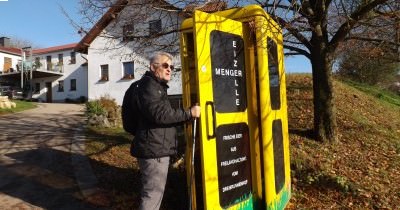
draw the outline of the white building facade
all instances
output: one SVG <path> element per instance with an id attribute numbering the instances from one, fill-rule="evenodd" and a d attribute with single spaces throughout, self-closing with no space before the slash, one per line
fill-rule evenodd
<path id="1" fill-rule="evenodd" d="M 17 70 L 17 65 L 21 58 L 22 53 L 21 49 L 16 48 L 8 46 L 9 44 L 9 38 L 5 37 L 0 37 L 0 74 L 5 73 L 12 72 Z"/>
<path id="2" fill-rule="evenodd" d="M 33 52 L 33 63 L 36 75 L 32 80 L 32 98 L 45 102 L 59 102 L 80 101 L 84 101 L 88 96 L 88 91 L 87 82 L 88 78 L 87 69 L 87 59 L 82 55 L 74 51 L 76 43 L 48 48 L 35 50 Z"/>
<path id="3" fill-rule="evenodd" d="M 149 70 L 149 57 L 155 51 L 155 47 L 151 44 L 148 46 L 143 46 L 143 42 L 139 43 L 138 39 L 154 36 L 159 31 L 164 30 L 163 27 L 176 27 L 180 25 L 180 17 L 175 13 L 163 10 L 152 9 L 146 10 L 146 14 L 153 14 L 144 18 L 140 23 L 130 22 L 129 15 L 140 16 L 142 11 L 128 6 L 120 6 L 111 8 L 88 33 L 81 41 L 76 49 L 81 52 L 87 53 L 88 65 L 88 94 L 89 100 L 95 100 L 101 97 L 107 96 L 115 99 L 117 104 L 121 105 L 125 92 L 133 82 L 141 78 L 144 73 Z M 182 91 L 181 76 L 180 71 L 174 71 L 171 81 L 167 84 L 171 87 L 167 90 L 169 95 L 181 95 Z M 175 52 L 179 51 L 178 33 L 174 33 L 166 35 L 161 39 L 153 39 L 152 43 L 157 42 L 162 45 L 164 39 L 175 40 L 176 44 L 170 49 Z M 175 56 L 174 65 L 179 68 L 180 64 L 180 60 L 179 53 L 173 54 Z M 116 35 L 112 38 L 106 38 L 105 33 L 109 35 Z M 170 18 L 159 18 L 168 16 Z"/>
<path id="4" fill-rule="evenodd" d="M 86 55 L 81 54 L 74 51 L 77 43 L 63 45 L 48 48 L 28 50 L 24 49 L 12 48 L 14 53 L 3 53 L 4 49 L 11 49 L 0 46 L 0 59 L 3 60 L 3 69 L 0 75 L 0 80 L 1 84 L 18 88 L 23 88 L 24 98 L 44 102 L 82 102 L 88 99 L 88 89 L 87 82 L 88 80 Z M 16 54 L 19 50 L 20 55 Z"/>

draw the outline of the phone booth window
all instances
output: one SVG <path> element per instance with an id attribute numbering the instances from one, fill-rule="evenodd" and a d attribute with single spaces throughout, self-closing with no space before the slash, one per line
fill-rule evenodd
<path id="1" fill-rule="evenodd" d="M 269 81 L 270 83 L 270 94 L 271 106 L 273 110 L 277 110 L 280 109 L 281 105 L 280 96 L 280 87 L 279 66 L 277 46 L 277 45 L 275 41 L 274 41 L 270 38 L 269 37 L 267 41 L 268 57 Z"/>

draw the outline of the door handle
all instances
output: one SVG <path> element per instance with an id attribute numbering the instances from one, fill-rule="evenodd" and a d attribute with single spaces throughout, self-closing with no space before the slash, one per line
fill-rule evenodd
<path id="1" fill-rule="evenodd" d="M 206 112 L 207 130 L 207 135 L 208 139 L 215 138 L 216 136 L 216 117 L 214 103 L 211 101 L 207 101 L 206 104 Z M 208 108 L 209 110 L 209 106 L 211 108 L 211 112 L 212 128 L 210 128 L 210 124 L 209 122 L 210 118 Z M 210 134 L 210 131 L 212 131 L 212 134 Z"/>

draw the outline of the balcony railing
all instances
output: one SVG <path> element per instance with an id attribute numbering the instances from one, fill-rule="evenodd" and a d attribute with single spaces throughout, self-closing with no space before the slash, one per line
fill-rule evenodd
<path id="1" fill-rule="evenodd" d="M 62 63 L 58 63 L 54 64 L 53 63 L 49 63 L 46 65 L 42 65 L 41 63 L 37 62 L 29 62 L 25 61 L 23 64 L 23 69 L 25 72 L 28 71 L 32 70 L 33 71 L 44 71 L 58 73 L 64 73 L 64 66 Z M 15 66 L 15 68 L 4 69 L 0 69 L 0 73 L 1 75 L 10 74 L 14 74 L 22 71 L 22 63 L 23 62 L 19 61 L 18 62 Z"/>
<path id="2" fill-rule="evenodd" d="M 47 65 L 43 66 L 38 64 L 39 68 L 34 68 L 35 70 L 46 71 L 62 73 L 64 72 L 64 68 L 63 63 L 47 63 Z"/>

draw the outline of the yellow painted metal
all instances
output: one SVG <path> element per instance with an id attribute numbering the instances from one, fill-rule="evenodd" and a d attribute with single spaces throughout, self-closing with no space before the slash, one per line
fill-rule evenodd
<path id="1" fill-rule="evenodd" d="M 216 113 L 217 126 L 230 123 L 246 122 L 249 127 L 252 182 L 252 194 L 254 206 L 263 209 L 283 209 L 290 198 L 290 167 L 285 77 L 283 57 L 283 42 L 281 30 L 277 23 L 270 18 L 260 6 L 249 5 L 243 8 L 237 8 L 219 12 L 212 14 L 208 14 L 196 11 L 193 18 L 187 19 L 182 23 L 181 44 L 183 90 L 185 106 L 190 106 L 194 94 L 199 101 L 202 108 L 202 116 L 200 123 L 201 165 L 203 170 L 202 181 L 204 205 L 204 209 L 221 209 L 219 203 L 218 180 L 215 139 L 207 139 L 207 127 L 212 127 L 212 118 L 205 118 L 205 115 L 211 115 L 205 105 L 207 101 L 213 101 L 210 49 L 210 31 L 216 30 L 229 32 L 243 37 L 245 44 L 245 55 L 247 94 L 247 108 L 244 112 L 236 113 Z M 277 43 L 278 51 L 281 107 L 277 110 L 272 110 L 270 97 L 267 41 L 268 37 Z M 275 179 L 272 122 L 278 119 L 282 122 L 285 181 L 283 189 L 276 194 Z M 190 150 L 188 146 L 187 151 L 186 162 L 190 164 Z M 228 209 L 242 209 L 240 205 L 234 205 Z M 186 134 L 190 133 L 191 127 L 186 127 Z M 189 137 L 186 145 L 192 145 Z M 198 192 L 192 192 L 193 197 Z M 194 56 L 190 54 L 196 52 Z"/>
<path id="2" fill-rule="evenodd" d="M 182 70 L 183 99 L 183 103 L 184 107 L 189 107 L 198 101 L 196 96 L 193 102 L 191 96 L 198 93 L 198 85 L 194 62 L 190 62 L 194 60 L 194 44 L 192 39 L 191 41 L 192 36 L 191 31 L 185 31 L 189 33 L 181 33 L 180 39 L 181 47 L 180 45 L 181 54 L 181 63 L 183 71 Z M 188 191 L 191 197 L 192 201 L 192 209 L 197 209 L 196 192 L 196 180 L 191 178 L 196 176 L 190 173 L 196 173 L 196 172 L 191 164 L 192 162 L 192 147 L 193 141 L 192 124 L 185 124 L 186 147 L 185 154 L 185 165 L 187 173 L 187 182 L 189 187 Z"/>
<path id="3" fill-rule="evenodd" d="M 206 106 L 206 102 L 210 101 L 214 101 L 212 81 L 211 53 L 210 38 L 210 33 L 215 30 L 226 32 L 243 37 L 242 23 L 219 16 L 198 11 L 195 11 L 194 16 L 194 23 L 195 55 L 197 66 L 197 74 L 199 81 L 199 98 L 202 109 L 202 113 L 211 116 L 210 109 Z M 201 146 L 202 163 L 203 173 L 203 179 L 204 193 L 203 191 L 204 205 L 205 209 L 221 209 L 220 200 L 219 196 L 217 162 L 216 139 L 207 137 L 206 133 L 211 131 L 206 129 L 213 127 L 212 117 L 205 117 L 200 124 L 201 134 L 200 138 Z M 216 127 L 222 125 L 243 122 L 247 124 L 247 111 L 242 112 L 230 113 L 216 113 Z M 238 209 L 239 204 L 230 207 L 229 209 Z"/>
<path id="4" fill-rule="evenodd" d="M 262 120 L 261 127 L 261 131 L 263 134 L 262 140 L 264 167 L 264 171 L 265 181 L 264 185 L 267 209 L 281 209 L 281 199 L 287 199 L 290 195 L 290 170 L 289 147 L 288 127 L 287 116 L 286 89 L 286 85 L 284 67 L 283 41 L 282 34 L 277 24 L 268 16 L 259 16 L 255 18 L 257 48 L 258 78 L 259 86 L 265 88 L 260 88 L 260 117 Z M 282 125 L 284 154 L 285 180 L 284 189 L 279 192 L 281 193 L 276 194 L 275 183 L 274 153 L 273 148 L 272 124 L 274 120 L 280 120 L 282 121 Z M 280 94 L 281 105 L 278 110 L 274 110 L 271 108 L 270 91 L 269 87 L 270 85 L 268 63 L 268 51 L 267 38 L 271 39 L 277 44 L 278 54 Z"/>

